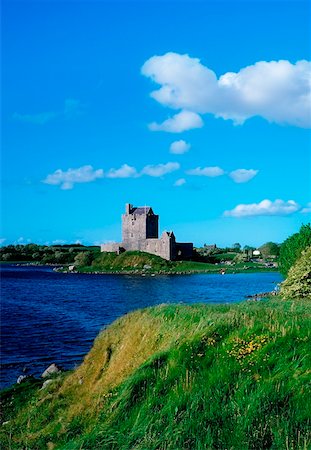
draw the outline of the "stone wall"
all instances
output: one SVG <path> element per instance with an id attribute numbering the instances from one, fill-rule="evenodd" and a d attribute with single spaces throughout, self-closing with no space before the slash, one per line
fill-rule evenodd
<path id="1" fill-rule="evenodd" d="M 101 252 L 113 252 L 119 254 L 124 250 L 122 247 L 122 243 L 109 243 L 105 244 L 101 244 Z"/>
<path id="2" fill-rule="evenodd" d="M 143 215 L 145 214 L 138 215 L 126 212 L 127 213 L 122 215 L 122 241 L 127 242 L 131 245 L 139 245 L 138 242 L 149 238 L 156 239 L 158 238 L 158 215 L 151 214 L 149 215 Z"/>

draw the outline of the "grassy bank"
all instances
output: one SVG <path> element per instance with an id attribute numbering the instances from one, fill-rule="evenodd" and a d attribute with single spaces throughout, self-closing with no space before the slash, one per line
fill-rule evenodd
<path id="1" fill-rule="evenodd" d="M 162 305 L 128 314 L 115 322 L 98 336 L 92 349 L 79 368 L 56 379 L 42 390 L 37 383 L 28 382 L 2 393 L 3 412 L 2 447 L 8 449 L 173 449 L 308 449 L 311 444 L 310 433 L 310 332 L 311 302 L 307 300 L 286 301 L 275 298 L 270 300 L 221 306 L 199 305 Z"/>
<path id="2" fill-rule="evenodd" d="M 277 269 L 266 268 L 261 264 L 250 262 L 244 263 L 240 263 L 230 266 L 223 264 L 213 264 L 195 261 L 168 261 L 158 256 L 143 252 L 135 251 L 128 251 L 118 255 L 115 253 L 99 253 L 90 265 L 77 267 L 78 272 L 90 273 L 94 272 L 103 273 L 147 273 L 161 274 L 198 273 L 219 273 L 223 268 L 228 273 L 238 273 L 246 271 L 250 272 L 269 271 L 276 271 Z"/>

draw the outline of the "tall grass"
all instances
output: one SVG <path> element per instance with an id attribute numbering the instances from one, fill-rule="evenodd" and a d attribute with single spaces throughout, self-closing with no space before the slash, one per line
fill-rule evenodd
<path id="1" fill-rule="evenodd" d="M 22 385 L 3 393 L 4 422 L 9 422 L 2 426 L 2 446 L 9 449 L 142 449 L 239 449 L 309 449 L 311 444 L 310 435 L 311 416 L 310 391 L 311 374 L 310 353 L 310 323 L 311 301 L 285 301 L 275 299 L 222 306 L 194 305 L 162 305 L 132 313 L 118 320 L 98 336 L 91 351 L 77 370 L 51 383 L 47 389 L 39 390 L 37 385 L 28 384 L 27 393 L 21 400 Z"/>

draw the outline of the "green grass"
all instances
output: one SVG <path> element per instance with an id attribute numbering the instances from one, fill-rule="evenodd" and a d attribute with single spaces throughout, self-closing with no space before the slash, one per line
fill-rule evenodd
<path id="1" fill-rule="evenodd" d="M 104 252 L 97 255 L 90 266 L 78 267 L 78 271 L 83 272 L 125 273 L 163 273 L 167 274 L 188 273 L 219 273 L 223 267 L 227 273 L 237 273 L 246 271 L 250 272 L 267 271 L 272 271 L 277 269 L 266 268 L 259 264 L 250 262 L 248 263 L 239 263 L 233 266 L 229 266 L 221 264 L 216 265 L 208 263 L 193 261 L 168 261 L 158 256 L 143 252 L 135 251 L 127 251 L 119 255 L 115 253 Z"/>
<path id="2" fill-rule="evenodd" d="M 51 384 L 44 390 L 39 390 L 37 385 L 25 385 L 25 394 L 21 386 L 12 388 L 3 394 L 3 421 L 10 421 L 1 427 L 3 448 L 8 449 L 158 449 L 189 449 L 193 450 L 218 449 L 309 449 L 311 445 L 310 434 L 311 417 L 310 388 L 311 375 L 310 352 L 310 332 L 311 300 L 284 301 L 274 298 L 259 302 L 243 302 L 239 304 L 218 306 L 204 305 L 163 305 L 134 312 L 119 319 L 98 336 L 92 349 L 80 367 Z"/>

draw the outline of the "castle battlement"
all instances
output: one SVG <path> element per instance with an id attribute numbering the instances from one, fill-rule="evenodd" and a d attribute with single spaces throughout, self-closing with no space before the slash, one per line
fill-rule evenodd
<path id="1" fill-rule="evenodd" d="M 139 207 L 135 207 L 131 204 L 126 204 L 125 209 L 125 214 L 122 215 L 122 243 L 101 244 L 101 252 L 115 252 L 120 253 L 127 250 L 138 250 L 157 255 L 167 260 L 182 259 L 191 259 L 193 252 L 193 243 L 177 243 L 173 232 L 164 231 L 159 239 L 159 216 L 155 214 L 150 206 Z"/>

